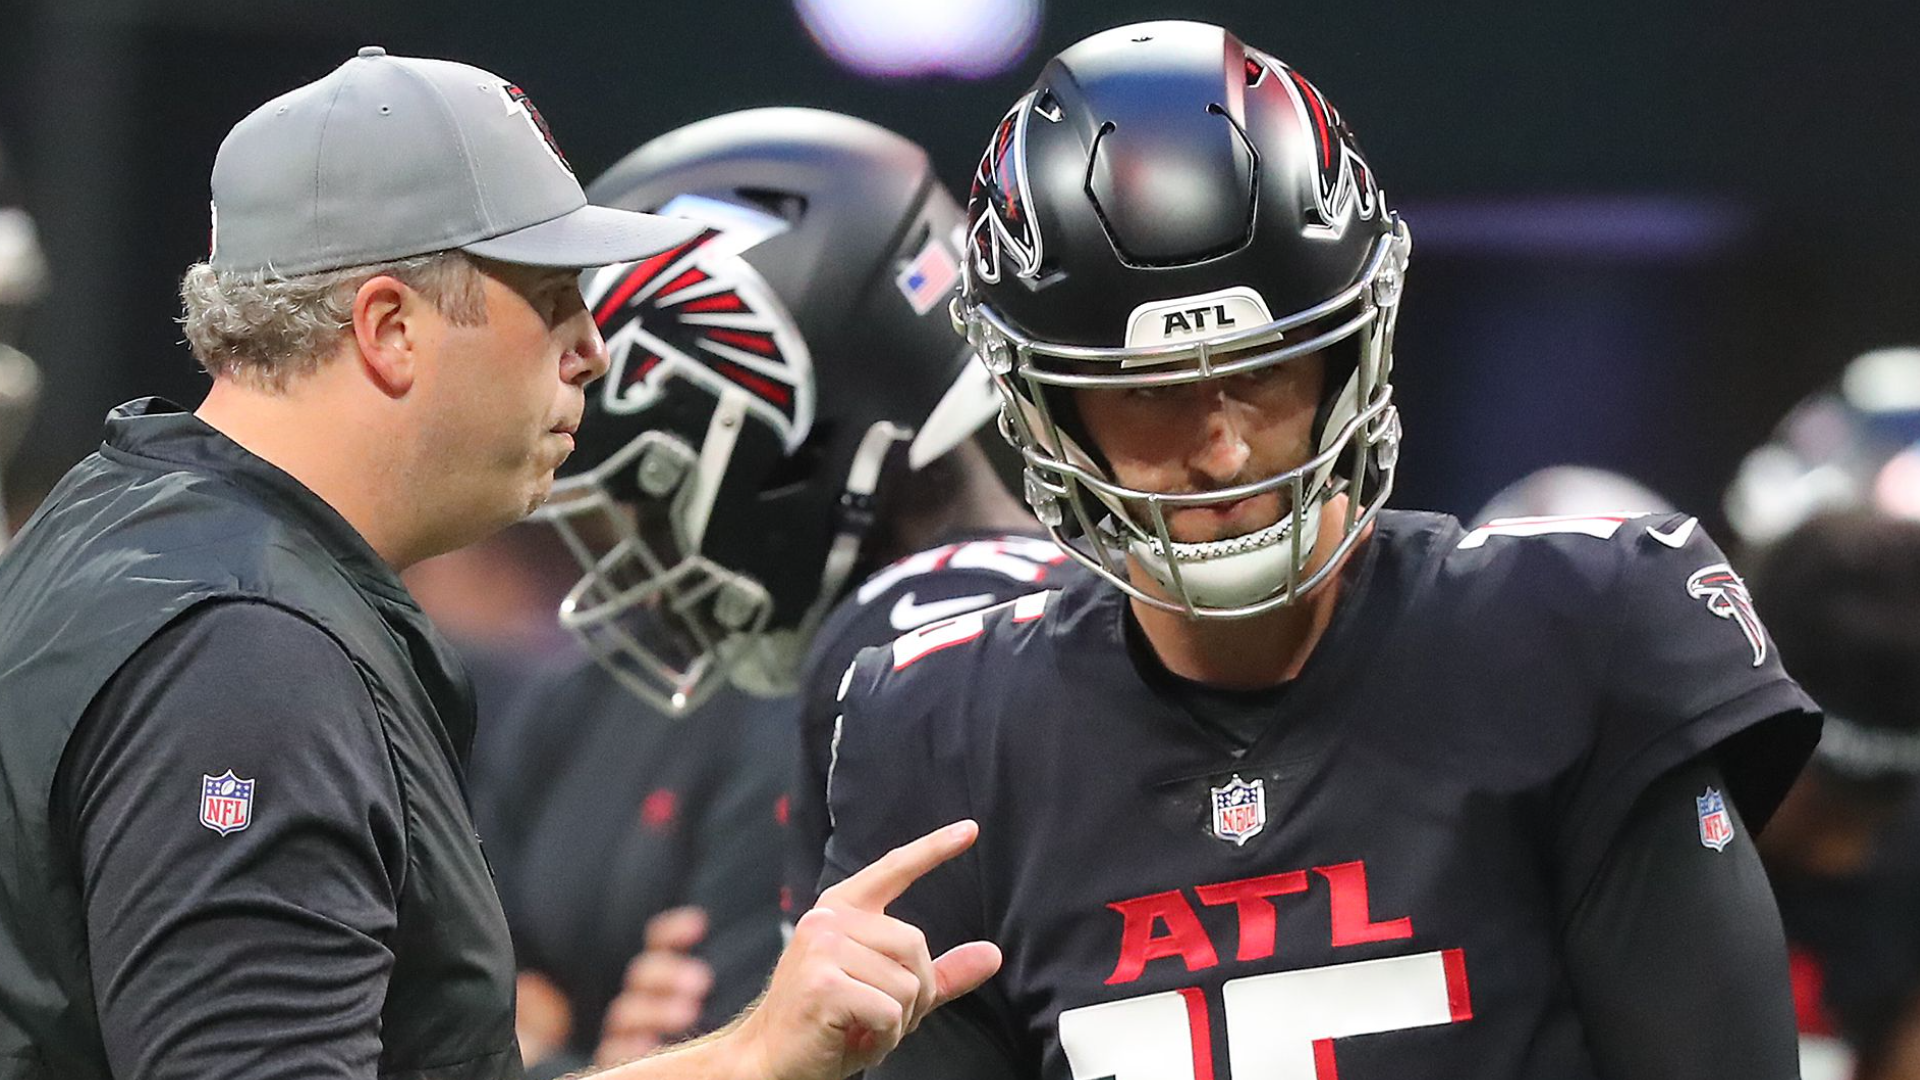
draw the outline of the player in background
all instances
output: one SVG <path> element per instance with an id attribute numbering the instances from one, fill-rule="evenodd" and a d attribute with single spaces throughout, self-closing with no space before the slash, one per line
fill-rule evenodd
<path id="1" fill-rule="evenodd" d="M 980 846 L 910 889 L 898 904 L 937 944 L 982 935 L 1002 945 L 1006 966 L 983 989 L 920 1027 L 872 1077 L 1210 1080 L 1214 1077 L 1639 1079 L 1796 1076 L 1785 945 L 1753 840 L 1818 737 L 1818 709 L 1785 674 L 1738 577 L 1690 516 L 1617 514 L 1464 527 L 1447 516 L 1384 509 L 1401 448 L 1391 345 L 1411 242 L 1341 114 L 1300 72 L 1211 25 L 1159 21 L 1099 33 L 1054 58 L 995 130 L 975 180 L 960 315 L 1007 399 L 1035 513 L 1094 574 L 1061 589 L 928 626 L 861 656 L 845 677 L 830 781 L 829 881 L 930 821 L 969 812 L 982 822 Z"/>
<path id="2" fill-rule="evenodd" d="M 952 331 L 946 305 L 956 281 L 960 211 L 916 145 L 865 121 L 807 109 L 760 109 L 708 119 L 650 140 L 588 187 L 592 201 L 699 221 L 699 235 L 658 257 L 588 276 L 584 291 L 610 355 L 610 374 L 589 388 L 579 443 L 540 516 L 562 532 L 584 569 L 560 616 L 589 654 L 535 686 L 479 747 L 475 803 L 519 951 L 521 1037 L 535 1076 L 638 1057 L 670 1036 L 722 1023 L 759 991 L 781 947 L 780 889 L 796 734 L 789 700 L 805 649 L 832 604 L 873 569 L 928 544 L 985 537 L 1030 518 L 996 481 L 971 435 L 999 408 L 991 382 Z M 1037 578 L 1045 558 L 973 547 L 975 566 L 1015 564 Z M 951 597 L 924 593 L 917 602 L 938 606 Z"/>
<path id="3" fill-rule="evenodd" d="M 1789 793 L 1761 845 L 1788 936 L 1805 1080 L 1915 1080 L 1920 1077 L 1920 880 L 1920 584 L 1920 349 L 1877 349 L 1852 360 L 1839 379 L 1795 406 L 1766 443 L 1747 455 L 1727 496 L 1726 513 L 1743 541 L 1741 560 L 1789 670 L 1830 713 L 1811 764 Z"/>
<path id="4" fill-rule="evenodd" d="M 1557 465 L 1540 468 L 1503 487 L 1475 512 L 1469 524 L 1476 526 L 1503 519 L 1535 517 L 1587 517 L 1624 511 L 1645 514 L 1675 512 L 1670 501 L 1629 476 L 1596 467 L 1573 465 Z"/>

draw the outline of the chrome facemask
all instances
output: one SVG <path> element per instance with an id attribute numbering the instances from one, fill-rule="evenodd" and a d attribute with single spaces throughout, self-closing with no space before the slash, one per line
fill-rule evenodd
<path id="1" fill-rule="evenodd" d="M 774 606 L 768 592 L 755 579 L 732 571 L 696 553 L 684 526 L 701 494 L 692 482 L 698 458 L 686 443 L 667 433 L 648 431 L 592 471 L 556 483 L 552 496 L 533 518 L 554 526 L 582 568 L 583 576 L 562 601 L 558 620 L 601 664 L 637 695 L 671 714 L 691 710 L 712 695 L 736 668 L 753 662 L 759 652 L 752 644 L 766 627 Z M 608 480 L 634 469 L 643 503 L 632 509 L 610 496 Z M 778 687 L 780 679 L 760 674 L 746 681 Z"/>
<path id="2" fill-rule="evenodd" d="M 1393 333 L 1411 242 L 1405 223 L 1394 216 L 1391 229 L 1377 240 L 1357 281 L 1319 305 L 1242 331 L 1179 343 L 1128 347 L 1087 347 L 1036 341 L 1023 335 L 977 296 L 968 259 L 962 297 L 953 303 L 954 322 L 987 364 L 1003 396 L 1001 432 L 1023 457 L 1025 497 L 1054 540 L 1082 563 L 1143 603 L 1193 617 L 1241 618 L 1290 604 L 1325 582 L 1375 518 L 1392 490 L 1402 431 L 1390 385 Z M 1351 378 L 1337 389 L 1313 457 L 1300 466 L 1252 483 L 1199 493 L 1161 494 L 1120 485 L 1062 426 L 1048 405 L 1048 391 L 1169 386 L 1225 377 L 1297 359 L 1355 337 L 1359 353 Z M 1222 503 L 1278 491 L 1289 501 L 1277 523 L 1239 537 L 1192 545 L 1172 540 L 1165 520 L 1169 509 Z M 1348 495 L 1340 539 L 1310 573 L 1325 504 L 1341 492 Z M 1168 594 L 1148 591 L 1129 578 L 1130 557 Z M 1313 336 L 1289 341 L 1289 333 L 1311 327 Z"/>

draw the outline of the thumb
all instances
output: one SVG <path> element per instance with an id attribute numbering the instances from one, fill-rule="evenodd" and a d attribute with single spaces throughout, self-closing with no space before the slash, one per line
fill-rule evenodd
<path id="1" fill-rule="evenodd" d="M 690 950 L 704 938 L 707 928 L 707 917 L 701 908 L 693 906 L 680 906 L 661 912 L 648 921 L 645 932 L 645 948 L 649 951 L 667 951 L 684 952 Z"/>
<path id="2" fill-rule="evenodd" d="M 957 946 L 947 951 L 934 961 L 935 987 L 935 999 L 933 1007 L 937 1008 L 976 989 L 999 970 L 1002 960 L 1000 949 L 991 942 L 977 941 Z"/>

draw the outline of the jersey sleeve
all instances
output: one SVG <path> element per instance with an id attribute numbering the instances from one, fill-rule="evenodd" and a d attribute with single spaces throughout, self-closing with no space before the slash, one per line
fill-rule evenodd
<path id="1" fill-rule="evenodd" d="M 1717 1076 L 1786 1080 L 1799 1076 L 1794 1012 L 1782 922 L 1755 844 L 1735 805 L 1728 804 L 1718 847 L 1701 842 L 1696 798 L 1708 790 L 1723 790 L 1726 783 L 1717 764 L 1704 758 L 1685 763 L 1656 780 L 1633 808 L 1590 888 L 1573 912 L 1563 936 L 1566 963 L 1585 1037 L 1603 1077 L 1639 1080 Z"/>
<path id="2" fill-rule="evenodd" d="M 976 816 L 969 794 L 969 741 L 965 736 L 965 694 L 943 680 L 954 677 L 937 664 L 896 672 L 896 645 L 864 650 L 841 683 L 826 791 L 831 833 L 825 852 L 822 891 L 894 848 L 959 819 Z M 931 1016 L 868 1076 L 877 1080 L 976 1080 L 983 1077 L 1025 1078 L 1033 1070 L 1021 1066 L 1010 1008 L 998 976 Z M 990 823 L 982 819 L 982 833 L 973 848 L 925 875 L 887 908 L 887 913 L 922 930 L 933 956 L 967 941 L 991 939 L 981 881 L 983 852 L 994 844 Z"/>
<path id="3" fill-rule="evenodd" d="M 966 746 L 956 733 L 936 721 L 949 711 L 940 707 L 940 688 L 920 670 L 913 679 L 893 679 L 891 647 L 864 650 L 843 679 L 826 788 L 831 835 L 825 850 L 821 889 L 854 873 L 901 844 L 973 814 L 966 788 Z M 888 913 L 920 927 L 934 953 L 983 936 L 976 848 L 929 872 L 888 909 Z"/>
<path id="4" fill-rule="evenodd" d="M 1810 754 L 1819 734 L 1820 710 L 1784 671 L 1744 584 L 1721 551 L 1690 516 L 1670 515 L 1630 520 L 1620 541 L 1621 570 L 1610 598 L 1612 633 L 1601 678 L 1592 743 L 1563 794 L 1557 846 L 1562 855 L 1561 894 L 1572 903 L 1591 879 L 1632 806 L 1657 778 L 1689 760 L 1712 752 L 1725 775 L 1728 792 L 1751 829 L 1762 828 Z"/>
<path id="5" fill-rule="evenodd" d="M 785 859 L 783 907 L 789 920 L 812 906 L 821 875 L 823 855 L 829 833 L 826 787 L 836 723 L 840 713 L 839 687 L 858 649 L 837 647 L 839 642 L 821 641 L 809 660 L 804 681 L 796 703 L 796 722 L 799 741 L 790 786 L 788 841 Z"/>
<path id="6" fill-rule="evenodd" d="M 396 922 L 405 839 L 399 790 L 369 687 L 342 648 L 318 627 L 283 609 L 256 602 L 221 602 L 194 609 L 143 645 L 89 705 L 55 779 L 54 818 L 79 872 L 100 1025 L 114 1075 L 129 1080 L 223 1076 L 373 1080 L 380 1052 L 380 1013 L 393 960 L 388 944 Z"/>

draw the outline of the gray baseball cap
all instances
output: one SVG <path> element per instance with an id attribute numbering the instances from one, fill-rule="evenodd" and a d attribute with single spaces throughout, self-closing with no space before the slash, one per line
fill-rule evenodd
<path id="1" fill-rule="evenodd" d="M 265 271 L 287 277 L 453 249 L 504 262 L 553 267 L 590 267 L 645 258 L 690 239 L 700 226 L 684 220 L 590 205 L 539 113 L 518 87 L 482 69 L 448 61 L 390 56 L 371 45 L 327 76 L 268 102 L 236 124 L 220 147 L 212 173 L 213 232 L 211 264 L 221 271 Z"/>

